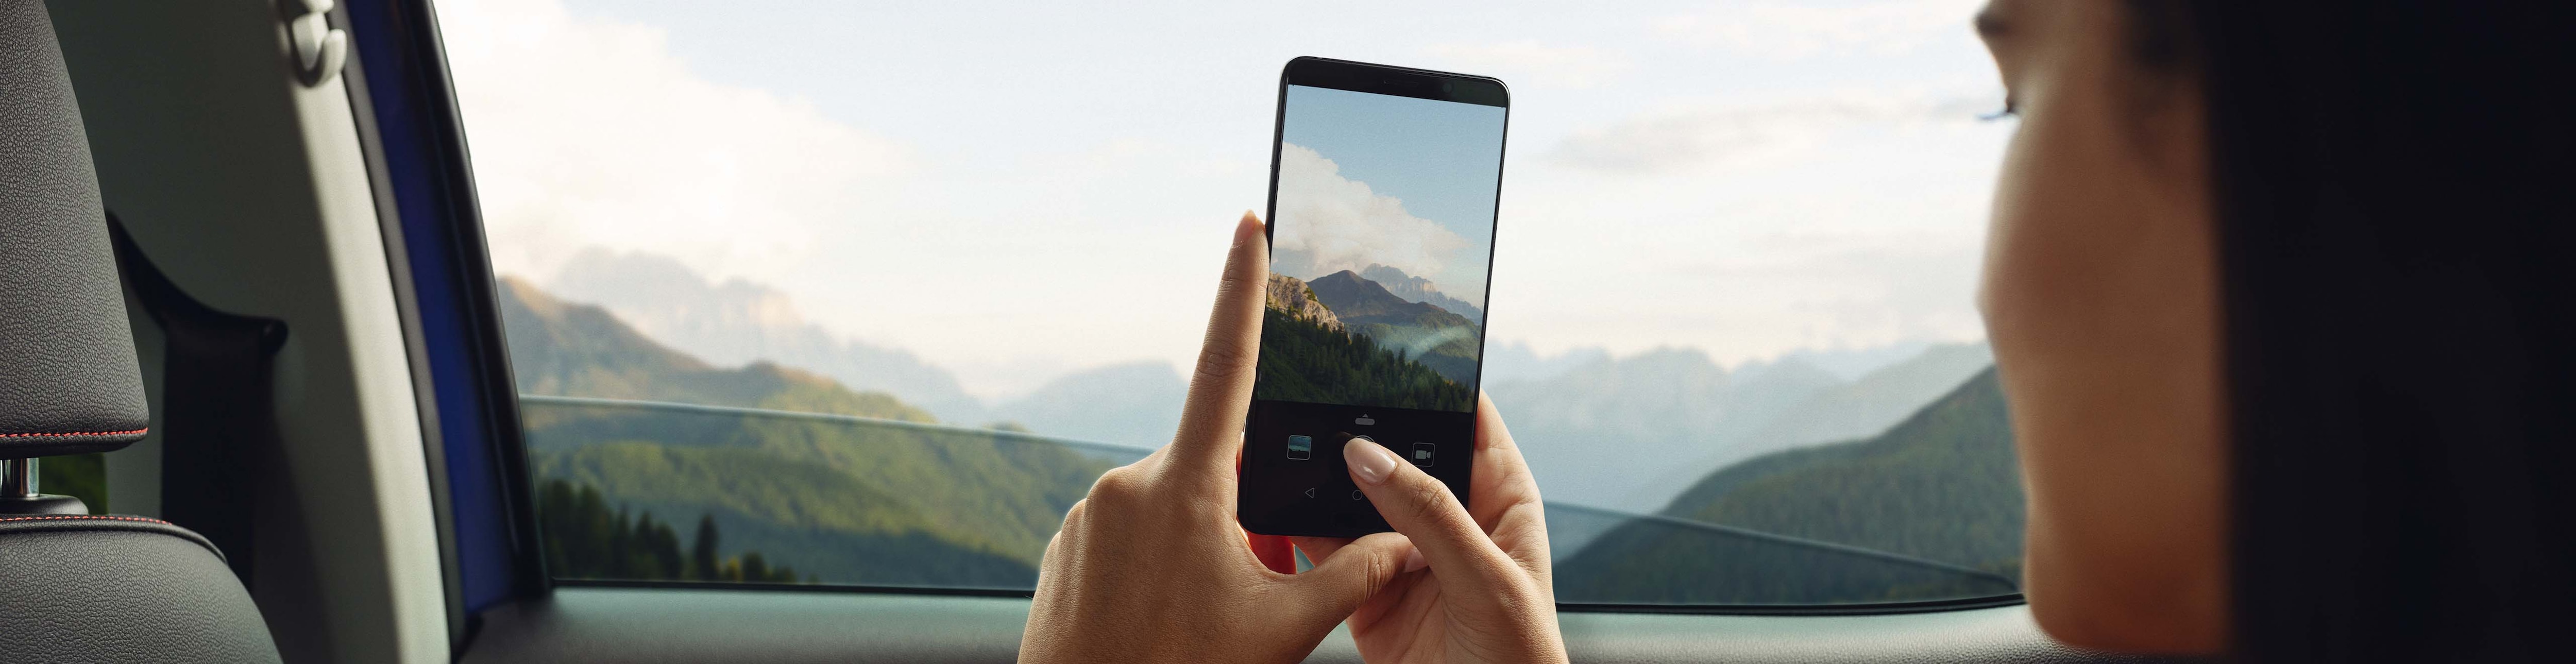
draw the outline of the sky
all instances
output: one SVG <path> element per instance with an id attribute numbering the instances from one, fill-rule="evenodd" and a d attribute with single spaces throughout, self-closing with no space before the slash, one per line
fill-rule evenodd
<path id="1" fill-rule="evenodd" d="M 1286 87 L 1286 121 L 1282 124 L 1278 207 L 1273 226 L 1273 271 L 1307 281 L 1342 270 L 1358 272 L 1375 263 L 1429 280 L 1445 294 L 1481 307 L 1491 249 L 1506 116 L 1504 108 L 1303 86 Z"/>
<path id="2" fill-rule="evenodd" d="M 874 3 L 771 0 L 437 0 L 497 269 L 541 278 L 589 248 L 667 254 L 714 279 L 743 279 L 783 290 L 804 317 L 847 337 L 906 349 L 957 371 L 979 395 L 1003 395 L 1065 370 L 1143 359 L 1185 366 L 1195 354 L 1234 218 L 1265 202 L 1278 70 L 1292 56 L 1313 55 L 1497 76 L 1515 92 L 1492 270 L 1488 338 L 1548 352 L 1694 347 L 1730 365 L 1795 351 L 1983 338 L 1971 301 L 1994 174 L 2013 123 L 1975 120 L 2000 106 L 2001 88 L 1967 25 L 1977 0 L 1379 3 L 1370 2 Z"/>

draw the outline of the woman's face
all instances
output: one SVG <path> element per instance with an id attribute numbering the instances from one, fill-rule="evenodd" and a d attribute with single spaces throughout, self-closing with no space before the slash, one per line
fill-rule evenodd
<path id="1" fill-rule="evenodd" d="M 2020 123 L 1998 182 L 1980 299 L 2015 427 L 2030 503 L 2024 588 L 2036 619 L 2050 634 L 2074 645 L 2130 651 L 2210 652 L 2226 641 L 2226 463 L 2215 250 L 2200 93 L 2189 63 L 2159 71 L 2135 61 L 2126 3 L 2105 1 L 1993 0 L 1976 22 L 1997 62 Z"/>

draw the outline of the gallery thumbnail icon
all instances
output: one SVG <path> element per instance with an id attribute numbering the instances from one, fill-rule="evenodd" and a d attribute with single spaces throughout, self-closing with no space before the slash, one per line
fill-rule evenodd
<path id="1" fill-rule="evenodd" d="M 1312 450 L 1312 437 L 1302 435 L 1292 435 L 1288 437 L 1287 458 L 1299 460 L 1310 459 Z"/>

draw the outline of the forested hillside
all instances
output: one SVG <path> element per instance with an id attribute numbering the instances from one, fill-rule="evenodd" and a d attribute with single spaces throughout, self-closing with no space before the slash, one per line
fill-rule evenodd
<path id="1" fill-rule="evenodd" d="M 2018 579 L 2025 512 L 2007 413 L 1992 369 L 1986 370 L 1876 438 L 1786 451 L 1751 459 L 1709 475 L 1678 498 L 1665 514 L 1688 520 L 1871 550 Z M 1965 575 L 1952 582 L 1894 583 L 1837 566 L 1782 553 L 1765 562 L 1723 555 L 1706 535 L 1649 523 L 1615 529 L 1558 567 L 1560 585 L 1654 601 L 1778 601 L 1783 597 L 1807 600 L 1854 601 L 1955 596 L 1978 581 Z M 1737 578 L 1748 565 L 1767 576 L 1753 580 Z"/>
<path id="2" fill-rule="evenodd" d="M 2021 552 L 2024 505 L 2007 412 L 1991 368 L 1875 439 L 1787 451 L 1759 457 L 1715 473 L 1683 493 L 1665 513 L 1689 519 L 1856 546 L 1981 568 L 2017 568 Z"/>
<path id="3" fill-rule="evenodd" d="M 611 508 L 594 487 L 551 479 L 542 481 L 537 493 L 537 511 L 548 571 L 558 578 L 792 583 L 803 580 L 791 566 L 775 566 L 757 550 L 725 558 L 721 531 L 711 517 L 701 516 L 684 545 L 681 534 L 671 523 L 657 519 L 651 512 L 631 513 L 624 507 Z"/>
<path id="4" fill-rule="evenodd" d="M 653 343 L 598 307 L 562 302 L 521 282 L 505 279 L 500 300 L 522 391 L 534 394 L 681 402 L 859 416 L 840 420 L 537 401 L 522 403 L 532 470 L 539 477 L 594 489 L 609 508 L 717 525 L 730 555 L 752 550 L 822 582 L 1017 587 L 1034 582 L 1034 564 L 1067 508 L 1110 462 L 1043 438 L 990 431 L 903 425 L 934 418 L 885 394 L 853 392 L 826 378 L 766 364 L 721 369 Z"/>
<path id="5" fill-rule="evenodd" d="M 1368 337 L 1329 328 L 1312 321 L 1292 317 L 1278 309 L 1265 307 L 1256 398 L 1297 402 L 1461 411 L 1473 410 L 1474 391 L 1373 342 Z"/>

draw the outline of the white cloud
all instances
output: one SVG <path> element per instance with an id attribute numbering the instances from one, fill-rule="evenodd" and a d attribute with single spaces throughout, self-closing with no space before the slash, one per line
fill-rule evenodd
<path id="1" fill-rule="evenodd" d="M 1449 44 L 1430 47 L 1426 51 L 1465 73 L 1493 75 L 1515 83 L 1526 82 L 1542 86 L 1578 89 L 1595 88 L 1631 69 L 1633 63 L 1618 53 L 1600 48 L 1547 46 L 1533 39 L 1508 42 L 1477 44 Z"/>
<path id="2" fill-rule="evenodd" d="M 775 280 L 810 258 L 818 239 L 834 222 L 864 213 L 880 192 L 893 190 L 908 166 L 904 150 L 890 141 L 827 118 L 810 103 L 762 90 L 714 83 L 696 74 L 670 52 L 664 29 L 572 16 L 556 1 L 444 0 L 437 6 L 463 114 L 496 269 L 523 274 L 549 274 L 580 250 L 593 246 L 670 255 L 711 276 Z"/>
<path id="3" fill-rule="evenodd" d="M 1665 18 L 1657 22 L 1654 31 L 1665 37 L 1696 46 L 1721 48 L 1778 60 L 1793 60 L 1827 52 L 1861 50 L 1885 53 L 1911 49 L 1945 33 L 1963 33 L 1981 0 L 1885 0 L 1855 4 L 1821 5 L 1812 3 L 1792 4 L 1766 1 L 1726 3 L 1702 12 Z"/>
<path id="4" fill-rule="evenodd" d="M 1466 239 L 1437 223 L 1408 213 L 1399 199 L 1374 192 L 1368 184 L 1341 177 L 1338 164 L 1311 149 L 1293 144 L 1281 145 L 1277 221 L 1273 250 L 1273 271 L 1303 278 L 1312 278 L 1343 270 L 1357 271 L 1372 263 L 1387 265 L 1416 276 L 1439 275 L 1453 253 L 1470 245 Z M 1442 288 L 1474 292 L 1455 285 L 1442 284 Z"/>
<path id="5" fill-rule="evenodd" d="M 1845 95 L 1790 100 L 1778 103 L 1709 105 L 1636 117 L 1601 128 L 1576 131 L 1550 149 L 1546 156 L 1557 163 L 1597 171 L 1634 174 L 1673 170 L 1712 163 L 1751 163 L 1795 153 L 1814 145 L 1827 133 L 1870 125 L 1936 122 L 1963 123 L 1974 119 L 1985 103 L 1972 96 L 1887 95 Z"/>

